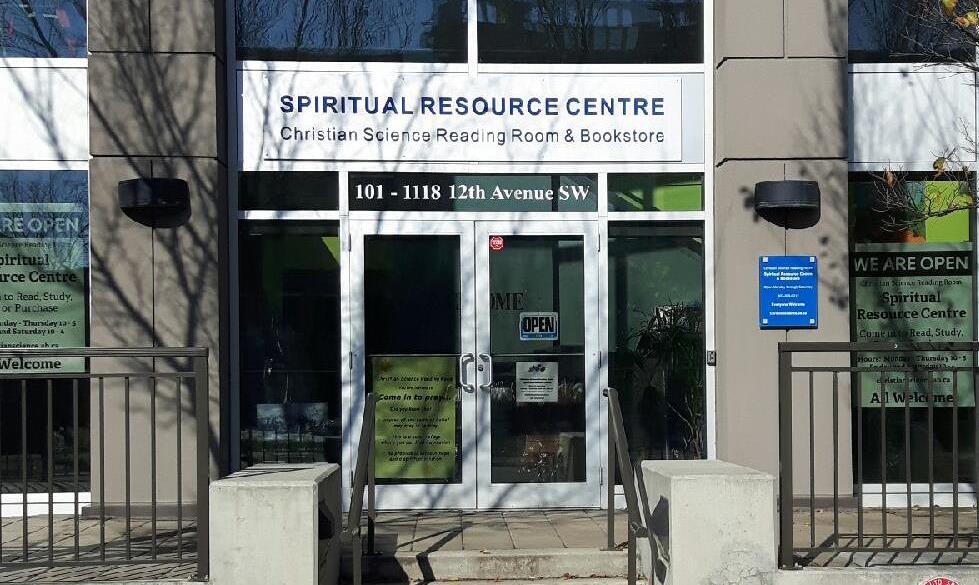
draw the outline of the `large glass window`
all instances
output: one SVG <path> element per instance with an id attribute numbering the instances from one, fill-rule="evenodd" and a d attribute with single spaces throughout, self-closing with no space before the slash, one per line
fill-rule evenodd
<path id="1" fill-rule="evenodd" d="M 87 53 L 86 10 L 86 0 L 0 0 L 0 58 L 23 57 L 52 57 L 85 58 Z"/>
<path id="2" fill-rule="evenodd" d="M 0 171 L 0 347 L 79 347 L 88 345 L 88 294 L 89 238 L 87 173 L 83 171 Z M 80 479 L 84 487 L 89 482 L 89 386 L 87 380 L 72 380 L 68 375 L 85 370 L 82 359 L 63 360 L 61 366 L 47 371 L 59 377 L 51 381 L 52 401 L 48 405 L 47 380 L 42 378 L 23 381 L 15 376 L 0 381 L 0 475 L 5 483 L 26 474 L 30 491 L 47 491 L 48 463 L 54 471 L 52 479 L 56 492 L 73 489 L 73 450 L 77 446 L 80 456 Z M 53 461 L 48 461 L 47 431 L 48 406 L 52 409 Z M 0 374 L 16 374 L 18 370 L 0 362 Z M 2 492 L 19 491 L 23 486 L 5 486 Z M 78 424 L 77 433 L 74 425 L 76 389 Z M 21 453 L 22 431 L 26 440 L 26 453 Z M 27 418 L 22 421 L 22 409 Z"/>
<path id="3" fill-rule="evenodd" d="M 609 225 L 609 383 L 619 391 L 624 424 L 633 461 L 663 459 L 698 459 L 706 457 L 706 386 L 704 289 L 704 235 L 702 225 L 670 224 L 613 224 Z"/>
<path id="4" fill-rule="evenodd" d="M 969 209 L 972 201 L 968 185 L 954 180 L 935 181 L 931 176 L 907 175 L 889 186 L 867 175 L 854 175 L 850 183 L 850 247 L 851 335 L 854 341 L 909 343 L 969 342 L 975 340 L 975 219 Z M 863 469 L 863 483 L 928 483 L 931 471 L 937 483 L 953 481 L 953 453 L 958 453 L 959 482 L 972 482 L 975 426 L 974 376 L 969 367 L 974 358 L 970 353 L 923 351 L 912 354 L 866 353 L 856 355 L 856 366 L 876 369 L 854 377 L 859 403 L 854 406 L 854 465 Z M 927 213 L 961 204 L 962 209 L 949 213 Z M 910 470 L 906 466 L 905 453 L 910 451 Z M 956 373 L 949 369 L 958 366 L 965 369 Z"/>
<path id="5" fill-rule="evenodd" d="M 975 46 L 965 35 L 947 26 L 938 1 L 926 0 L 850 0 L 848 12 L 848 38 L 849 60 L 855 62 L 940 62 L 975 58 Z"/>
<path id="6" fill-rule="evenodd" d="M 704 13 L 702 0 L 478 0 L 479 61 L 490 63 L 698 63 L 703 61 L 703 29 Z"/>
<path id="7" fill-rule="evenodd" d="M 244 467 L 263 462 L 340 462 L 341 407 L 339 294 L 340 290 L 340 245 L 336 225 L 292 224 L 247 222 L 242 225 L 239 243 L 240 361 L 240 464 Z"/>
<path id="8" fill-rule="evenodd" d="M 410 1 L 374 0 L 236 0 L 237 57 L 241 60 L 354 61 L 455 62 L 466 62 L 467 21 L 466 0 L 418 0 Z"/>

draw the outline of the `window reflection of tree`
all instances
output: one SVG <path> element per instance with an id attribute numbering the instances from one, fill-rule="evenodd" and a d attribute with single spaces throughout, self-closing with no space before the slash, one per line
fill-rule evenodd
<path id="1" fill-rule="evenodd" d="M 940 3 L 929 0 L 848 0 L 849 18 L 850 56 L 859 61 L 934 61 L 943 56 L 952 57 L 960 51 L 974 51 L 970 44 L 956 42 L 956 37 L 943 27 L 943 19 L 936 18 Z"/>
<path id="2" fill-rule="evenodd" d="M 378 55 L 391 55 L 413 50 L 436 48 L 442 43 L 457 49 L 464 37 L 463 3 L 453 0 L 436 0 L 429 3 L 431 9 L 425 10 L 425 2 L 392 2 L 388 0 L 293 0 L 289 2 L 278 0 L 239 0 L 236 5 L 238 46 L 247 52 L 269 50 L 281 57 L 302 58 L 312 56 L 325 56 L 344 59 L 361 58 L 366 59 Z"/>
<path id="3" fill-rule="evenodd" d="M 485 53 L 514 54 L 533 52 L 551 53 L 547 58 L 560 62 L 611 62 L 617 60 L 637 62 L 689 62 L 702 58 L 703 0 L 482 0 L 480 4 L 480 19 L 485 32 L 493 36 L 481 37 Z"/>
<path id="4" fill-rule="evenodd" d="M 0 57 L 84 57 L 87 49 L 86 36 L 86 20 L 87 16 L 85 0 L 0 0 Z"/>

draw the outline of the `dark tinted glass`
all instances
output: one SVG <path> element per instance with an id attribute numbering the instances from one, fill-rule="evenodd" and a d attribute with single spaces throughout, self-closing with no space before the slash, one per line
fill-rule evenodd
<path id="1" fill-rule="evenodd" d="M 932 0 L 850 0 L 848 15 L 848 38 L 849 60 L 853 62 L 938 62 L 962 59 L 974 60 L 975 47 L 964 34 L 946 25 L 944 17 L 940 11 L 940 3 Z"/>
<path id="2" fill-rule="evenodd" d="M 526 236 L 506 235 L 502 249 L 491 250 L 489 258 L 490 330 L 493 365 L 491 386 L 490 413 L 491 482 L 496 483 L 561 483 L 586 481 L 585 448 L 587 431 L 586 418 L 584 287 L 584 242 L 581 236 Z M 554 314 L 551 337 L 542 327 L 543 338 L 525 337 L 523 321 L 528 314 Z M 489 240 L 477 245 L 490 246 Z"/>
<path id="3" fill-rule="evenodd" d="M 609 357 L 610 383 L 619 390 L 624 424 L 633 460 L 682 459 L 701 459 L 706 457 L 706 394 L 704 289 L 705 281 L 703 228 L 699 225 L 635 225 L 610 224 L 608 246 L 609 334 L 612 347 Z"/>
<path id="4" fill-rule="evenodd" d="M 460 245 L 458 236 L 369 236 L 365 242 L 365 287 L 364 310 L 368 389 L 378 400 L 376 413 L 375 474 L 379 484 L 420 483 L 458 483 L 462 481 L 462 392 L 457 368 L 461 347 Z"/>
<path id="5" fill-rule="evenodd" d="M 387 0 L 237 0 L 236 5 L 237 57 L 242 60 L 359 61 L 464 62 L 466 58 L 466 0 L 419 0 L 406 2 Z"/>
<path id="6" fill-rule="evenodd" d="M 270 223 L 244 223 L 239 240 L 240 310 L 240 464 L 244 467 L 263 462 L 340 462 L 341 418 L 339 320 L 340 246 L 336 225 L 289 225 Z"/>
<path id="7" fill-rule="evenodd" d="M 239 176 L 239 208 L 246 210 L 336 210 L 338 206 L 338 177 L 336 172 L 241 172 Z"/>
<path id="8" fill-rule="evenodd" d="M 696 63 L 703 61 L 703 0 L 573 0 L 479 0 L 478 8 L 479 61 L 491 63 Z"/>

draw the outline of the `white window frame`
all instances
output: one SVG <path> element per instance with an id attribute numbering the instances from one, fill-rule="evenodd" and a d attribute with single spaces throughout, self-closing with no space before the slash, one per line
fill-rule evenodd
<path id="1" fill-rule="evenodd" d="M 490 164 L 472 163 L 291 161 L 275 163 L 275 170 L 297 171 L 310 170 L 339 172 L 339 205 L 336 211 L 297 211 L 259 210 L 239 211 L 237 185 L 242 163 L 238 94 L 228 91 L 229 132 L 228 197 L 230 224 L 229 262 L 230 356 L 230 461 L 232 471 L 239 465 L 239 432 L 238 261 L 238 221 L 252 220 L 338 221 L 343 253 L 341 272 L 341 298 L 350 297 L 349 219 L 366 219 L 383 214 L 384 219 L 438 219 L 438 213 L 416 212 L 350 212 L 347 196 L 347 181 L 349 172 L 514 173 L 568 174 L 597 174 L 600 194 L 598 198 L 600 301 L 601 386 L 608 387 L 608 240 L 608 224 L 620 221 L 665 222 L 701 222 L 704 231 L 705 309 L 705 344 L 708 352 L 715 351 L 715 331 L 714 202 L 714 0 L 703 0 L 703 63 L 690 64 L 482 64 L 478 62 L 478 23 L 477 0 L 468 0 L 467 59 L 464 63 L 314 62 L 236 61 L 234 3 L 230 3 L 227 21 L 228 88 L 237 88 L 240 70 L 356 72 L 365 73 L 459 73 L 566 74 L 701 74 L 703 78 L 703 163 L 540 163 Z M 609 173 L 702 173 L 704 178 L 704 203 L 702 211 L 676 212 L 608 212 L 607 178 Z M 708 460 L 717 458 L 716 367 L 706 365 L 706 442 Z M 564 220 L 595 219 L 595 212 L 583 213 L 457 213 L 450 219 L 511 220 L 519 219 Z M 350 388 L 350 321 L 347 307 L 341 314 L 342 365 L 344 397 Z M 607 437 L 607 400 L 601 401 L 602 441 Z M 602 490 L 609 476 L 606 448 L 602 450 Z M 354 458 L 346 438 L 343 459 L 346 465 Z M 349 473 L 344 475 L 344 495 L 349 495 Z M 616 506 L 625 504 L 619 487 Z"/>

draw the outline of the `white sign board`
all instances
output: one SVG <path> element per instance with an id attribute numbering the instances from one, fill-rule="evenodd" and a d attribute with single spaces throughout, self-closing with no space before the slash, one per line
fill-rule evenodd
<path id="1" fill-rule="evenodd" d="M 516 401 L 522 403 L 556 403 L 558 399 L 558 362 L 516 362 Z"/>
<path id="2" fill-rule="evenodd" d="M 266 161 L 295 160 L 497 162 L 621 162 L 678 161 L 682 160 L 681 78 L 668 75 L 641 76 L 481 74 L 473 78 L 464 73 L 362 73 L 242 70 L 242 149 L 246 167 Z"/>

